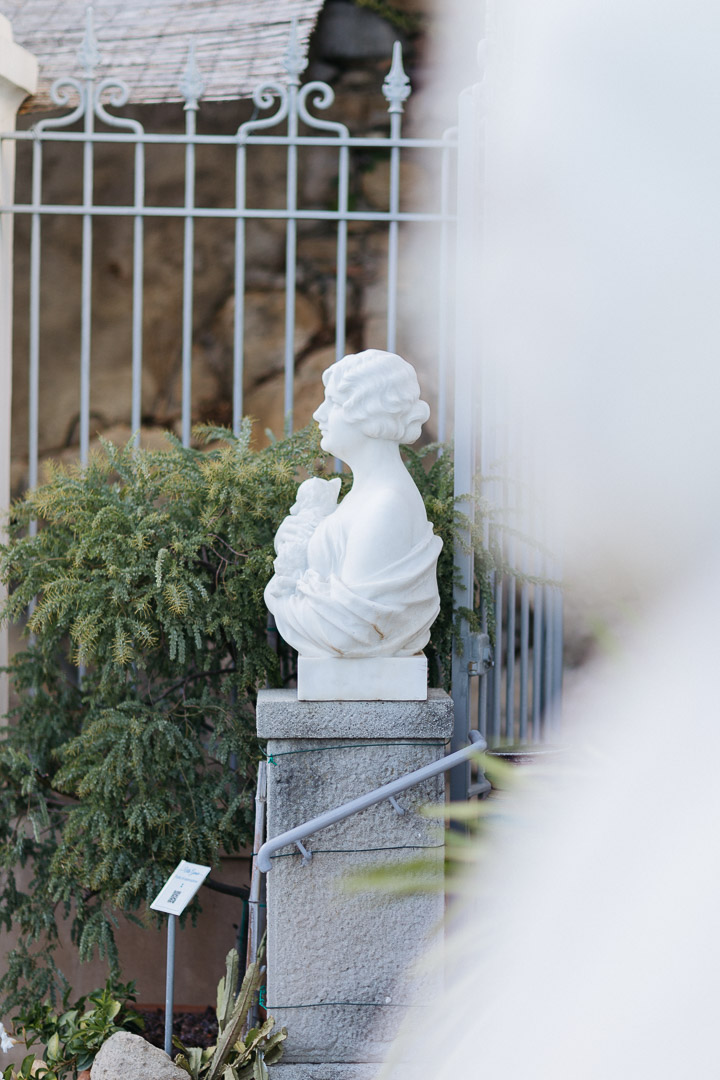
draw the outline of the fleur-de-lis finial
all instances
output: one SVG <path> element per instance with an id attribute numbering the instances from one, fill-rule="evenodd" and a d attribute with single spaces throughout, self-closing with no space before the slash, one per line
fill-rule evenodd
<path id="1" fill-rule="evenodd" d="M 299 83 L 299 77 L 306 68 L 308 64 L 308 60 L 303 54 L 299 44 L 297 28 L 297 18 L 293 17 L 291 23 L 290 34 L 286 51 L 284 55 L 284 66 L 292 82 Z"/>
<path id="2" fill-rule="evenodd" d="M 402 49 L 400 42 L 396 41 L 393 47 L 393 56 L 391 68 L 383 83 L 383 93 L 389 104 L 388 113 L 393 113 L 403 113 L 403 104 L 411 93 L 410 81 L 403 68 Z"/>
<path id="3" fill-rule="evenodd" d="M 94 9 L 92 4 L 88 4 L 86 8 L 86 14 L 85 31 L 78 54 L 78 59 L 87 78 L 94 78 L 95 69 L 102 59 L 95 36 L 94 25 Z"/>
<path id="4" fill-rule="evenodd" d="M 204 90 L 205 84 L 197 64 L 195 43 L 191 42 L 187 61 L 180 84 L 179 89 L 185 100 L 185 109 L 197 110 L 200 97 Z"/>

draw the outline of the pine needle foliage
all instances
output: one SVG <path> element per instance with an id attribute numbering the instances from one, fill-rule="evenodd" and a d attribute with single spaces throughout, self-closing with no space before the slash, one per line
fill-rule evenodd
<path id="1" fill-rule="evenodd" d="M 19 929 L 19 945 L 9 954 L 0 983 L 5 1007 L 23 1007 L 63 989 L 64 981 L 54 962 L 59 920 L 69 919 L 73 942 L 82 960 L 104 956 L 113 977 L 119 976 L 114 927 L 118 912 L 143 924 L 147 906 L 180 859 L 213 866 L 251 840 L 257 745 L 253 712 L 258 686 L 281 684 L 280 658 L 268 639 L 263 590 L 273 571 L 274 534 L 295 498 L 298 482 L 308 475 L 329 474 L 315 425 L 259 451 L 251 450 L 249 421 L 237 437 L 224 428 L 204 427 L 194 431 L 210 448 L 185 448 L 170 435 L 167 450 L 149 451 L 104 443 L 85 467 L 55 465 L 44 483 L 12 507 L 8 543 L 0 549 L 0 579 L 10 591 L 0 617 L 25 625 L 25 647 L 12 658 L 10 670 L 16 704 L 0 734 L 0 926 Z M 433 684 L 448 685 L 456 614 L 453 610 L 453 543 L 463 527 L 453 501 L 452 454 L 428 446 L 419 452 L 404 448 L 403 455 L 444 545 L 438 569 L 441 609 L 428 650 Z M 494 556 L 483 552 L 478 597 L 486 594 Z"/>
<path id="2" fill-rule="evenodd" d="M 258 452 L 250 449 L 248 425 L 237 438 L 221 428 L 198 431 L 213 446 L 208 450 L 187 449 L 172 438 L 166 451 L 144 451 L 104 444 L 85 467 L 54 466 L 48 481 L 12 508 L 9 543 L 0 550 L 0 576 L 10 592 L 2 617 L 26 624 L 26 644 L 10 663 L 16 705 L 0 735 L 0 925 L 20 930 L 20 944 L 9 957 L 0 986 L 7 1007 L 41 999 L 62 984 L 53 962 L 58 918 L 70 918 L 73 942 L 84 960 L 99 952 L 117 970 L 114 922 L 117 912 L 141 914 L 180 859 L 217 866 L 221 851 L 234 853 L 252 838 L 255 763 L 259 755 L 254 730 L 254 704 L 258 686 L 279 684 L 278 657 L 268 642 L 263 589 L 272 572 L 274 534 L 295 496 L 298 480 L 321 467 L 316 433 L 306 430 Z"/>

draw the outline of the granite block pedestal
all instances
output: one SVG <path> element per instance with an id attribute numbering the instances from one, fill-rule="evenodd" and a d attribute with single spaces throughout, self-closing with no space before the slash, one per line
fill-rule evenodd
<path id="1" fill-rule="evenodd" d="M 388 801 L 378 804 L 304 840 L 313 857 L 306 866 L 298 849 L 291 846 L 277 853 L 267 879 L 267 1011 L 289 1030 L 283 1062 L 272 1069 L 277 1080 L 373 1080 L 407 1008 L 436 1010 L 442 991 L 435 975 L 411 968 L 441 931 L 444 903 L 442 886 L 444 846 L 441 826 L 418 812 L 423 805 L 444 802 L 444 774 L 411 788 L 397 799 L 405 813 L 399 814 Z M 428 701 L 298 701 L 295 690 L 261 691 L 257 710 L 258 736 L 268 739 L 267 836 L 272 837 L 442 757 L 453 726 L 452 699 L 442 691 L 430 690 Z M 359 872 L 411 862 L 422 856 L 437 889 L 403 896 L 360 887 L 351 879 Z"/>

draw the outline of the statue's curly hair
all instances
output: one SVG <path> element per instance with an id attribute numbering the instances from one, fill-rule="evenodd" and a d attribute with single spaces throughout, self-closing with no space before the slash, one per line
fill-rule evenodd
<path id="1" fill-rule="evenodd" d="M 430 412 L 428 404 L 420 399 L 420 390 L 415 369 L 397 354 L 375 349 L 370 349 L 354 354 L 349 354 L 323 372 L 322 379 L 330 398 L 342 407 L 346 421 L 358 424 L 363 432 L 370 437 L 394 440 L 406 444 L 414 443 L 420 435 L 423 423 L 428 419 Z"/>

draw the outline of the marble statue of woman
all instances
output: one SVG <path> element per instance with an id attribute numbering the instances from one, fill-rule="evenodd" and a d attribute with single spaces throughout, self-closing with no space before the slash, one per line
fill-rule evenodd
<path id="1" fill-rule="evenodd" d="M 322 433 L 321 447 L 347 463 L 353 472 L 353 487 L 338 505 L 338 481 L 307 480 L 298 491 L 298 500 L 276 535 L 275 574 L 265 590 L 265 599 L 281 635 L 304 658 L 401 658 L 417 656 L 429 640 L 431 626 L 440 609 L 435 569 L 442 544 L 428 521 L 420 494 L 401 458 L 399 445 L 416 441 L 430 410 L 422 400 L 414 367 L 395 354 L 372 349 L 345 357 L 322 373 L 326 399 L 313 415 Z"/>

